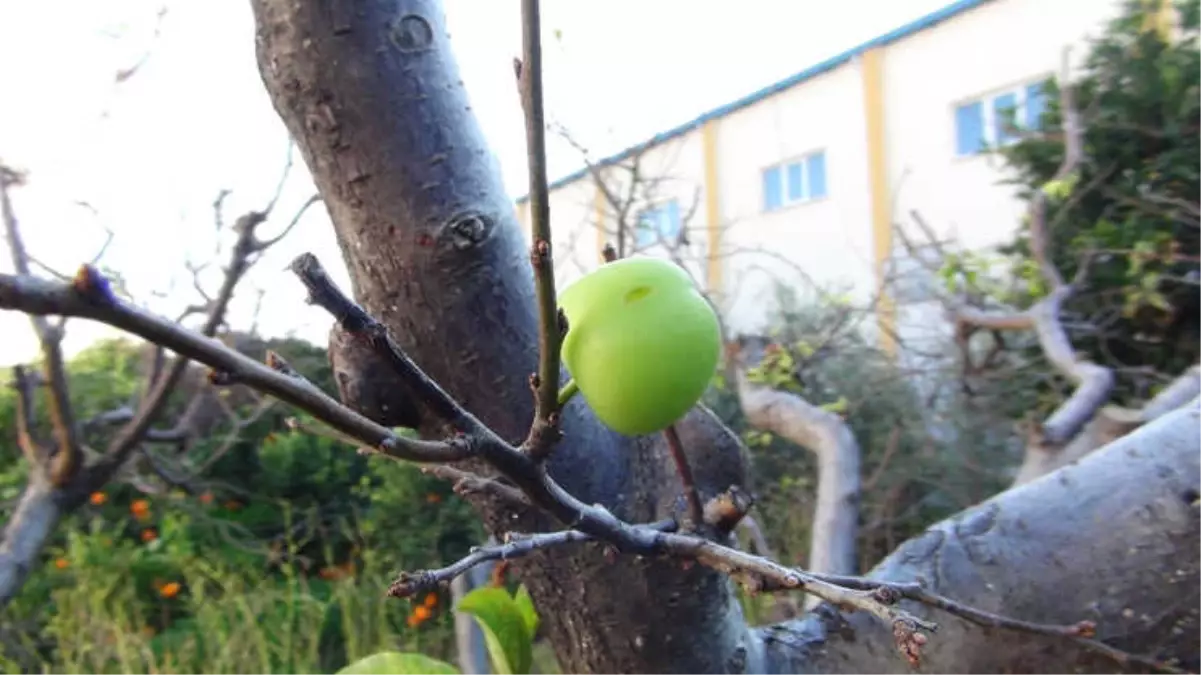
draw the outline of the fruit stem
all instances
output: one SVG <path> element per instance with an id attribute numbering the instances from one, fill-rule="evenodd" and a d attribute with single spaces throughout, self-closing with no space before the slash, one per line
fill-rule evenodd
<path id="1" fill-rule="evenodd" d="M 569 379 L 567 383 L 560 389 L 557 400 L 559 409 L 567 404 L 578 392 L 578 386 L 574 380 L 575 379 Z"/>

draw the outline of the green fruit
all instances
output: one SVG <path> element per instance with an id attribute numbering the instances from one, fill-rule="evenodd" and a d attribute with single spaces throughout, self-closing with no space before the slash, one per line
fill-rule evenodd
<path id="1" fill-rule="evenodd" d="M 713 310 L 684 271 L 670 261 L 637 256 L 606 264 L 565 288 L 558 299 L 568 321 L 568 331 L 562 346 L 562 358 L 586 402 L 604 424 L 624 435 L 640 435 L 662 430 L 687 413 L 700 399 L 711 380 L 719 359 L 721 348 L 719 323 Z"/>

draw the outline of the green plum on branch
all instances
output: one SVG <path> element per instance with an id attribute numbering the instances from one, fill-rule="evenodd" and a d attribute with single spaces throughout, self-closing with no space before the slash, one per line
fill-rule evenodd
<path id="1" fill-rule="evenodd" d="M 719 362 L 721 339 L 718 317 L 684 270 L 666 260 L 636 256 L 606 264 L 569 285 L 561 294 L 558 302 L 568 321 L 568 331 L 562 346 L 562 358 L 573 376 L 560 399 L 568 398 L 576 387 L 597 417 L 610 428 L 625 435 L 643 435 L 663 430 L 679 419 L 700 400 Z"/>

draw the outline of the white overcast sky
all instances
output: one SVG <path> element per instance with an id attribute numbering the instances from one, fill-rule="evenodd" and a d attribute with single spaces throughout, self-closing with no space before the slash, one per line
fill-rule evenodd
<path id="1" fill-rule="evenodd" d="M 263 204 L 273 190 L 285 157 L 286 135 L 263 90 L 254 59 L 253 24 L 248 0 L 0 0 L 0 159 L 30 172 L 30 184 L 13 195 L 32 256 L 68 274 L 97 252 L 109 227 L 116 235 L 102 262 L 123 272 L 133 293 L 157 311 L 172 312 L 194 300 L 184 262 L 209 260 L 215 243 L 210 204 L 220 189 L 234 190 L 228 202 L 230 216 Z M 544 0 L 543 19 L 547 35 L 545 84 L 548 112 L 598 153 L 611 152 L 791 74 L 865 40 L 947 4 L 949 0 L 641 0 Z M 520 51 L 519 0 L 445 0 L 452 42 L 473 107 L 500 162 L 512 197 L 525 193 L 524 134 L 510 62 Z M 252 311 L 253 287 L 267 291 L 259 327 L 268 335 L 296 334 L 323 341 L 330 320 L 319 311 L 303 304 L 301 291 L 282 267 L 300 251 L 314 251 L 344 279 L 340 256 L 323 210 L 313 209 L 297 230 L 255 270 L 234 308 L 234 325 L 244 326 Z M 28 360 L 36 345 L 24 316 L 0 313 L 0 366 Z M 280 213 L 287 216 L 313 189 L 301 164 L 286 191 Z M 67 350 L 73 352 L 105 332 L 84 320 L 70 323 Z M 552 179 L 579 167 L 578 155 L 553 143 L 549 150 Z M 114 75 L 148 53 L 137 75 L 118 86 Z M 165 2 L 167 11 L 155 38 L 156 14 Z M 6 246 L 0 268 L 12 270 Z M 74 204 L 82 200 L 95 207 L 95 213 Z"/>

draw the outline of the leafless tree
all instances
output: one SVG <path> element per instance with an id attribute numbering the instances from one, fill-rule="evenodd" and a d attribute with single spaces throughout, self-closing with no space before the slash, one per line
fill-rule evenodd
<path id="1" fill-rule="evenodd" d="M 700 407 L 678 423 L 676 437 L 623 438 L 601 426 L 577 397 L 561 409 L 556 396 L 564 380 L 557 353 L 563 330 L 556 306 L 547 196 L 538 1 L 523 0 L 525 50 L 518 69 L 529 142 L 533 245 L 527 251 L 459 79 L 439 2 L 412 1 L 398 17 L 393 6 L 253 0 L 260 69 L 274 105 L 298 143 L 329 210 L 354 284 L 358 304 L 334 286 L 313 255 L 300 256 L 292 266 L 316 302 L 375 355 L 373 374 L 389 372 L 388 394 L 407 397 L 423 439 L 410 439 L 336 401 L 293 373 L 255 362 L 226 347 L 131 306 L 112 294 L 94 268 L 85 266 L 71 283 L 35 279 L 25 274 L 0 276 L 0 307 L 41 315 L 81 316 L 118 326 L 214 368 L 219 382 L 250 385 L 314 415 L 378 455 L 443 467 L 502 542 L 439 570 L 401 575 L 391 592 L 403 596 L 448 581 L 481 560 L 509 557 L 531 592 L 564 669 L 575 672 L 900 672 L 921 661 L 924 671 L 1172 669 L 1171 659 L 1196 662 L 1198 586 L 1198 405 L 1180 407 L 1050 477 L 1008 491 L 908 541 L 864 577 L 823 576 L 729 547 L 729 532 L 745 513 L 743 452 L 734 436 Z M 761 592 L 804 591 L 826 601 L 796 620 L 757 629 L 747 625 L 731 590 L 732 579 Z M 680 492 L 707 507 L 699 520 L 679 517 Z M 680 479 L 681 451 L 693 480 Z"/>
<path id="2" fill-rule="evenodd" d="M 155 343 L 146 358 L 146 380 L 128 404 L 79 420 L 71 401 L 70 382 L 61 346 L 66 327 L 66 317 L 53 321 L 36 314 L 29 315 L 40 346 L 41 374 L 20 366 L 14 368 L 13 386 L 17 393 L 17 442 L 29 466 L 28 483 L 5 527 L 0 547 L 0 606 L 12 599 L 36 564 L 39 553 L 52 536 L 59 522 L 110 481 L 120 478 L 145 491 L 159 491 L 157 483 L 193 492 L 196 477 L 234 445 L 243 430 L 272 409 L 273 401 L 250 390 L 242 391 L 251 409 L 244 414 L 214 391 L 184 355 L 169 359 L 164 345 Z M 219 336 L 237 350 L 240 336 L 230 331 L 225 316 L 240 282 L 265 253 L 294 227 L 315 199 L 310 199 L 276 235 L 265 238 L 259 229 L 269 221 L 292 165 L 289 160 L 276 194 L 264 209 L 248 212 L 228 226 L 223 219 L 224 191 L 214 204 L 218 237 L 232 237 L 221 284 L 214 294 L 207 291 L 199 276 L 207 265 L 190 267 L 200 302 L 186 307 L 173 322 L 181 326 L 197 315 L 202 319 L 197 333 L 208 339 Z M 24 174 L 0 163 L 0 209 L 16 278 L 38 282 L 31 270 L 35 263 L 21 236 L 13 192 L 26 181 Z M 202 466 L 185 469 L 180 457 L 198 436 L 224 424 L 228 425 L 223 442 Z M 52 427 L 47 434 L 36 428 L 34 413 L 37 397 L 45 395 Z M 189 392 L 189 398 L 175 422 L 164 425 L 164 414 L 172 398 Z M 38 264 L 61 284 L 81 281 Z M 157 453 L 149 445 L 169 445 L 177 449 L 167 457 Z M 110 285 L 108 292 L 118 298 L 118 291 Z M 93 450 L 93 444 L 104 444 L 103 450 Z"/>

